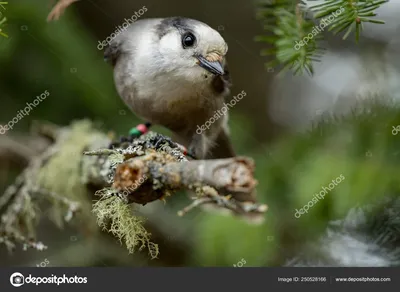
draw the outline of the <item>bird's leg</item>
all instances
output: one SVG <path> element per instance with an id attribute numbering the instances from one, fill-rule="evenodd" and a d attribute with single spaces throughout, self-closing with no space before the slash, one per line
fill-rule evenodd
<path id="1" fill-rule="evenodd" d="M 194 149 L 189 149 L 186 154 L 188 156 L 195 160 L 199 159 L 196 157 L 195 151 L 192 150 Z"/>
<path id="2" fill-rule="evenodd" d="M 121 136 L 118 142 L 114 142 L 110 143 L 109 148 L 110 149 L 112 149 L 118 147 L 124 143 L 132 143 L 134 139 L 136 139 L 147 132 L 151 126 L 151 123 L 147 122 L 144 124 L 140 124 L 133 128 L 129 131 L 129 137 Z"/>
<path id="3" fill-rule="evenodd" d="M 205 137 L 204 135 L 195 133 L 193 136 L 187 152 L 189 153 L 187 155 L 193 158 L 194 159 L 200 159 L 204 158 L 205 154 L 205 148 L 206 150 L 205 141 Z"/>

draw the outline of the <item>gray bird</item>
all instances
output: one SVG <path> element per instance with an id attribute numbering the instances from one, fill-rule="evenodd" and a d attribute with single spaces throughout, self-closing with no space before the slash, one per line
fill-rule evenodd
<path id="1" fill-rule="evenodd" d="M 207 158 L 221 158 L 235 156 L 228 134 L 228 114 L 222 115 L 212 123 L 209 129 L 204 131 L 199 134 L 197 129 L 212 117 L 224 106 L 224 99 L 230 92 L 231 81 L 227 68 L 225 58 L 228 48 L 227 44 L 219 33 L 206 24 L 196 20 L 179 17 L 170 18 L 146 19 L 137 21 L 116 37 L 105 50 L 104 57 L 114 66 L 114 77 L 117 91 L 127 105 L 137 116 L 150 123 L 164 126 L 176 134 L 175 140 L 186 147 L 190 153 L 200 159 Z"/>

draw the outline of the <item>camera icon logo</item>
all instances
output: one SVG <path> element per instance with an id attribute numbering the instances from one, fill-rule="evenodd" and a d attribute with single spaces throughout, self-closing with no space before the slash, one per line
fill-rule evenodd
<path id="1" fill-rule="evenodd" d="M 10 277 L 10 281 L 11 285 L 15 287 L 19 287 L 23 285 L 24 285 L 24 277 L 21 273 L 15 272 L 17 273 L 13 273 Z"/>

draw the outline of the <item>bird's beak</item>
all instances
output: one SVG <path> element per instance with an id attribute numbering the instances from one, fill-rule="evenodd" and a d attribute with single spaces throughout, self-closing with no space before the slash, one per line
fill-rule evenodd
<path id="1" fill-rule="evenodd" d="M 199 55 L 195 57 L 199 60 L 198 65 L 203 68 L 215 75 L 224 75 L 224 70 L 220 61 L 210 61 L 200 55 Z"/>

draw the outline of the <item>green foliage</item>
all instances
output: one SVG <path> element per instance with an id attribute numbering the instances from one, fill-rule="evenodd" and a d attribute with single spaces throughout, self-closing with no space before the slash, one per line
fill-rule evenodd
<path id="1" fill-rule="evenodd" d="M 258 41 L 266 42 L 274 46 L 270 49 L 265 50 L 261 53 L 266 56 L 271 55 L 275 56 L 275 59 L 265 65 L 268 67 L 274 67 L 278 65 L 283 65 L 283 72 L 292 69 L 296 75 L 304 70 L 313 75 L 312 61 L 318 57 L 318 52 L 322 51 L 317 42 L 323 38 L 320 34 L 311 39 L 307 46 L 303 46 L 296 50 L 294 45 L 298 42 L 305 36 L 312 32 L 315 23 L 305 17 L 305 13 L 296 8 L 292 1 L 288 0 L 277 1 L 273 4 L 266 4 L 260 9 L 260 13 L 263 18 L 264 24 L 264 28 L 272 33 L 272 35 L 256 37 Z"/>
<path id="2" fill-rule="evenodd" d="M 371 0 L 360 0 L 356 1 L 342 0 L 329 0 L 322 4 L 311 6 L 311 11 L 315 12 L 314 17 L 318 19 L 324 17 L 331 15 L 331 13 L 344 7 L 344 12 L 332 22 L 328 30 L 336 34 L 345 30 L 347 30 L 343 37 L 345 40 L 354 29 L 357 43 L 363 26 L 363 23 L 368 22 L 380 24 L 384 24 L 384 21 L 373 19 L 377 15 L 375 12 L 380 6 L 389 0 L 381 0 L 377 1 Z"/>
<path id="3" fill-rule="evenodd" d="M 306 7 L 304 1 L 282 0 L 277 0 L 273 1 L 268 0 L 262 1 L 258 12 L 260 20 L 264 23 L 264 29 L 268 31 L 268 35 L 264 36 L 260 36 L 256 38 L 259 41 L 268 43 L 272 48 L 263 50 L 261 55 L 271 56 L 275 59 L 265 65 L 268 67 L 280 65 L 282 68 L 281 74 L 290 70 L 297 76 L 306 72 L 310 75 L 314 75 L 313 62 L 319 61 L 324 50 L 319 43 L 323 40 L 322 32 L 326 26 L 330 32 L 336 34 L 345 31 L 343 39 L 347 38 L 351 32 L 355 31 L 356 42 L 358 42 L 364 22 L 383 24 L 383 21 L 374 19 L 376 15 L 375 10 L 388 1 L 384 0 L 375 1 L 371 0 L 326 0 L 320 4 L 314 5 L 309 8 Z M 314 20 L 321 20 L 318 25 L 306 15 L 311 12 Z"/>

